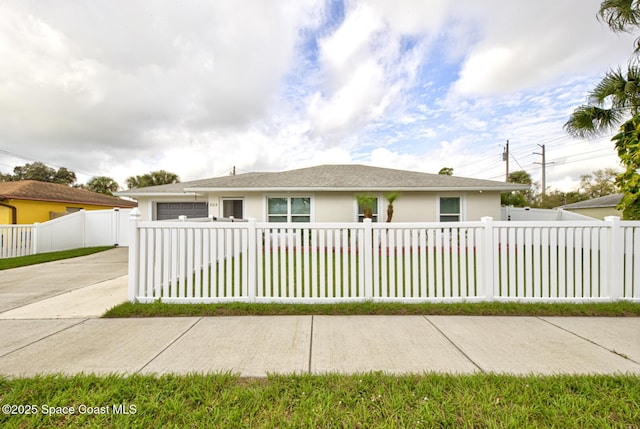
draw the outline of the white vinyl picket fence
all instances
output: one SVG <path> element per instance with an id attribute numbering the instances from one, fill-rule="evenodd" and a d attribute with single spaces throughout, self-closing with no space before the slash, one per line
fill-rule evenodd
<path id="1" fill-rule="evenodd" d="M 245 223 L 187 222 L 141 222 L 135 211 L 132 216 L 129 252 L 129 300 L 140 302 L 162 301 L 175 303 L 216 302 L 288 302 L 311 303 L 361 301 L 443 302 L 500 300 L 511 301 L 593 301 L 640 300 L 640 222 L 622 222 L 617 218 L 587 222 L 494 222 L 490 217 L 477 222 L 435 223 L 303 223 L 278 224 L 250 221 Z"/>
<path id="2" fill-rule="evenodd" d="M 127 246 L 129 241 L 129 217 L 132 209 L 114 209 L 110 210 L 79 211 L 47 222 L 30 225 L 0 225 L 0 258 L 5 258 L 85 247 L 118 245 Z"/>

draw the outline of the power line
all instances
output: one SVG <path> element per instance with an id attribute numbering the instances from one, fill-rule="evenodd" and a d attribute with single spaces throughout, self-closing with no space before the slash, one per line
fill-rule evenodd
<path id="1" fill-rule="evenodd" d="M 27 161 L 30 163 L 41 162 L 46 165 L 57 169 L 64 168 L 68 168 L 74 172 L 84 175 L 89 176 L 94 176 L 96 173 L 90 173 L 76 168 L 70 167 L 65 167 L 52 163 L 44 161 L 37 161 L 32 158 L 9 151 L 0 148 L 0 153 L 3 153 L 13 157 Z"/>

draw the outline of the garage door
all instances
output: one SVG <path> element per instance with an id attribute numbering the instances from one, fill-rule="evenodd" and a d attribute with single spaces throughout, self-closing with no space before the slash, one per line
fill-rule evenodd
<path id="1" fill-rule="evenodd" d="M 207 202 L 195 202 L 189 203 L 177 202 L 175 203 L 157 203 L 156 208 L 156 219 L 160 220 L 177 219 L 178 217 L 183 215 L 189 218 L 204 217 L 208 216 Z"/>

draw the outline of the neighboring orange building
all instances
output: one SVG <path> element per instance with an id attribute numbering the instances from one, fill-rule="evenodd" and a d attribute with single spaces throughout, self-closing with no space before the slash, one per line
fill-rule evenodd
<path id="1" fill-rule="evenodd" d="M 59 184 L 29 180 L 12 182 L 0 182 L 0 224 L 31 224 L 37 222 L 44 222 L 63 215 L 81 210 L 103 210 L 113 208 L 130 208 L 137 207 L 137 203 L 119 198 Z"/>

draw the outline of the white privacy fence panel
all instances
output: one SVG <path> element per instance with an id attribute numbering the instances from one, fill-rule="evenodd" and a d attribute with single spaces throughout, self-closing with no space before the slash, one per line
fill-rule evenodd
<path id="1" fill-rule="evenodd" d="M 621 271 L 623 288 L 623 297 L 640 299 L 640 250 L 640 222 L 623 222 L 622 224 L 620 237 L 613 237 L 622 243 L 623 250 L 621 259 L 614 259 L 612 269 L 617 272 Z"/>
<path id="2" fill-rule="evenodd" d="M 372 245 L 372 266 L 373 298 L 412 300 L 437 300 L 455 298 L 474 298 L 484 295 L 482 261 L 483 253 L 483 228 L 480 222 L 465 223 L 395 224 L 372 224 L 373 234 Z"/>
<path id="3" fill-rule="evenodd" d="M 248 222 L 244 223 L 146 222 L 132 221 L 129 270 L 129 299 L 133 301 L 200 302 L 246 301 L 251 302 L 339 302 L 364 300 L 418 302 L 498 300 L 519 301 L 605 301 L 623 299 L 640 299 L 640 237 L 640 222 L 621 222 L 616 218 L 605 221 L 577 222 L 495 222 L 488 217 L 479 222 L 431 223 L 294 223 L 283 224 Z"/>
<path id="4" fill-rule="evenodd" d="M 246 224 L 234 223 L 215 224 L 224 226 L 212 228 L 210 224 L 195 222 L 172 223 L 168 222 L 144 222 L 139 225 L 135 239 L 135 245 L 130 246 L 130 255 L 136 246 L 139 250 L 133 265 L 130 258 L 130 284 L 136 284 L 129 292 L 150 301 L 160 299 L 167 301 L 186 299 L 241 300 L 248 297 L 249 262 L 247 253 L 249 236 Z M 136 269 L 132 273 L 132 264 Z"/>
<path id="5" fill-rule="evenodd" d="M 47 222 L 30 225 L 0 225 L 0 258 L 4 258 L 87 247 L 119 245 L 128 247 L 129 241 L 130 224 L 129 220 L 131 209 L 115 209 L 111 210 L 79 211 Z"/>
<path id="6" fill-rule="evenodd" d="M 132 209 L 114 209 L 112 210 L 97 210 L 87 211 L 83 210 L 43 223 L 34 225 L 37 231 L 35 253 L 39 253 L 88 247 L 117 245 L 128 246 L 129 226 L 128 219 Z"/>
<path id="7" fill-rule="evenodd" d="M 83 211 L 69 214 L 53 220 L 43 223 L 34 225 L 37 233 L 36 238 L 35 253 L 41 253 L 65 250 L 84 247 L 85 239 L 85 220 Z"/>
<path id="8" fill-rule="evenodd" d="M 34 229 L 32 225 L 0 225 L 0 258 L 8 258 L 29 255 L 33 253 L 33 249 Z"/>
<path id="9" fill-rule="evenodd" d="M 496 254 L 494 260 L 495 286 L 495 296 L 503 298 L 598 298 L 609 296 L 610 252 L 610 226 L 602 222 L 581 222 L 576 225 L 567 226 L 566 222 L 547 222 L 534 224 L 526 222 L 509 222 L 507 226 L 502 222 L 496 224 L 493 230 Z"/>
<path id="10" fill-rule="evenodd" d="M 507 206 L 501 208 L 501 220 L 506 221 L 592 221 L 598 219 L 584 215 L 561 209 L 547 209 L 524 207 L 515 207 Z"/>

